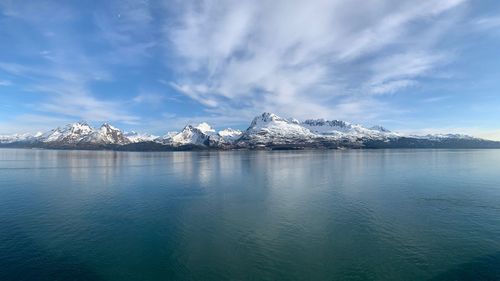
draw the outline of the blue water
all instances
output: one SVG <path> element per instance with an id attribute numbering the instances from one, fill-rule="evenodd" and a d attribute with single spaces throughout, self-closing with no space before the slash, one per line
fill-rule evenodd
<path id="1" fill-rule="evenodd" d="M 0 149 L 0 280 L 120 280 L 457 280 L 500 280 L 500 150 L 398 150 L 300 151 L 157 152 L 153 153 Z"/>

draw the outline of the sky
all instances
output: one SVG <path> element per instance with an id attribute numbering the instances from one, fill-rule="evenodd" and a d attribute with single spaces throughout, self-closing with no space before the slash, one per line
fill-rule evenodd
<path id="1" fill-rule="evenodd" d="M 500 141 L 500 3 L 496 0 L 317 0 L 161 1 L 136 0 L 80 1 L 32 1 L 0 0 L 0 134 L 44 131 L 83 119 L 96 126 L 106 121 L 122 129 L 160 134 L 181 129 L 185 124 L 206 121 L 218 129 L 228 127 L 245 129 L 257 114 L 272 112 L 284 117 L 339 119 L 368 126 L 381 125 L 395 131 L 411 133 L 461 133 Z"/>

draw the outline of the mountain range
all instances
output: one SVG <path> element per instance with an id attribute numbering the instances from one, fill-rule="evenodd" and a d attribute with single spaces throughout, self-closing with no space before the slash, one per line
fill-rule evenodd
<path id="1" fill-rule="evenodd" d="M 338 120 L 313 119 L 302 121 L 280 117 L 272 113 L 263 113 L 253 119 L 249 127 L 243 131 L 228 128 L 218 132 L 206 123 L 185 126 L 180 132 L 170 132 L 162 136 L 133 132 L 125 132 L 106 123 L 98 128 L 94 128 L 85 122 L 78 122 L 43 133 L 32 134 L 0 135 L 0 147 L 7 147 L 70 149 L 100 149 L 145 151 L 168 150 L 230 149 L 290 149 L 323 148 L 337 149 L 352 148 L 500 148 L 500 142 L 486 140 L 465 135 L 453 134 L 425 135 L 407 135 L 391 131 L 381 126 L 367 127 Z"/>

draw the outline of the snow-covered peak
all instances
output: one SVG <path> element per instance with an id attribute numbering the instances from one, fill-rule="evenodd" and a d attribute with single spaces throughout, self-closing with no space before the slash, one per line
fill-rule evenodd
<path id="1" fill-rule="evenodd" d="M 421 139 L 438 140 L 455 139 L 466 139 L 470 140 L 477 139 L 474 137 L 469 135 L 461 134 L 429 134 L 427 135 L 422 136 L 414 135 L 410 135 L 410 137 L 418 138 Z"/>
<path id="2" fill-rule="evenodd" d="M 3 144 L 7 143 L 11 143 L 23 141 L 33 140 L 36 137 L 33 135 L 28 133 L 24 133 L 25 134 L 2 135 L 0 135 L 0 143 L 4 143 Z"/>
<path id="3" fill-rule="evenodd" d="M 98 131 L 94 131 L 90 137 L 85 139 L 85 141 L 93 143 L 104 144 L 127 144 L 131 142 L 124 134 L 120 129 L 116 128 L 107 123 L 103 123 Z"/>
<path id="4" fill-rule="evenodd" d="M 92 144 L 118 144 L 123 145 L 131 142 L 123 135 L 122 131 L 106 123 L 102 125 L 99 129 L 92 128 L 87 122 L 78 122 L 65 126 L 63 129 L 59 128 L 52 130 L 38 137 L 38 140 L 47 143 L 57 143 L 70 145 L 87 143 Z"/>
<path id="5" fill-rule="evenodd" d="M 233 141 L 239 138 L 242 134 L 242 131 L 229 128 L 218 132 L 218 135 L 224 139 L 225 140 L 229 141 Z"/>
<path id="6" fill-rule="evenodd" d="M 79 135 L 83 135 L 91 133 L 94 129 L 87 123 L 83 121 L 81 121 L 79 122 L 67 125 L 66 128 L 71 134 Z"/>
<path id="7" fill-rule="evenodd" d="M 265 112 L 260 115 L 255 117 L 252 122 L 250 126 L 250 128 L 258 129 L 265 126 L 270 123 L 292 123 L 286 119 L 280 117 L 275 114 L 266 112 Z"/>
<path id="8" fill-rule="evenodd" d="M 378 125 L 376 125 L 371 127 L 370 126 L 370 130 L 376 130 L 374 131 L 384 132 L 388 133 L 391 132 L 391 131 L 382 126 Z"/>
<path id="9" fill-rule="evenodd" d="M 64 132 L 64 129 L 58 128 L 57 128 L 50 131 L 46 132 L 40 137 L 42 142 L 52 142 L 57 141 L 61 138 L 65 136 L 63 136 Z"/>
<path id="10" fill-rule="evenodd" d="M 76 122 L 78 123 L 69 124 L 62 128 L 57 128 L 45 133 L 40 137 L 42 142 L 63 142 L 72 144 L 77 143 L 82 139 L 89 136 L 94 132 L 94 128 L 85 122 Z"/>
<path id="11" fill-rule="evenodd" d="M 356 138 L 382 139 L 387 138 L 396 137 L 399 135 L 392 132 L 380 126 L 376 126 L 369 128 L 363 126 L 358 124 L 354 124 L 347 122 L 339 120 L 310 119 L 300 123 L 305 127 L 315 133 L 325 137 L 358 139 Z"/>
<path id="12" fill-rule="evenodd" d="M 274 114 L 266 112 L 254 118 L 249 128 L 242 135 L 241 141 L 247 142 L 247 141 L 259 143 L 282 143 L 297 142 L 298 140 L 307 141 L 315 137 L 315 135 L 308 129 L 298 124 L 287 119 L 282 118 Z"/>
<path id="13" fill-rule="evenodd" d="M 190 125 L 186 125 L 183 130 L 170 138 L 166 141 L 171 144 L 176 146 L 181 145 L 190 145 L 188 144 L 204 146 L 208 144 L 209 135 L 204 133 L 199 129 Z"/>
<path id="14" fill-rule="evenodd" d="M 169 139 L 178 134 L 180 132 L 174 131 L 169 131 L 171 132 L 167 132 L 165 135 L 164 134 L 161 138 L 165 140 L 168 139 Z"/>
<path id="15" fill-rule="evenodd" d="M 140 133 L 133 131 L 129 132 L 124 133 L 124 136 L 132 143 L 146 142 L 150 142 L 155 140 L 159 138 L 158 136 L 153 135 L 144 133 Z"/>
<path id="16" fill-rule="evenodd" d="M 265 112 L 260 115 L 255 117 L 252 122 L 251 121 L 250 127 L 257 127 L 262 126 L 268 123 L 275 122 L 284 122 L 288 123 L 289 121 L 276 115 L 276 114 Z"/>
<path id="17" fill-rule="evenodd" d="M 124 133 L 119 129 L 106 123 L 97 128 L 93 128 L 85 122 L 79 122 L 55 129 L 45 133 L 30 134 L 0 135 L 0 144 L 10 145 L 17 142 L 35 146 L 41 143 L 50 147 L 73 148 L 90 148 L 94 147 L 103 148 L 112 148 L 117 145 L 126 145 L 131 143 L 150 142 L 173 146 L 192 145 L 206 147 L 214 147 L 224 149 L 231 148 L 294 145 L 302 146 L 335 147 L 346 144 L 348 146 L 360 147 L 364 144 L 377 143 L 372 141 L 382 141 L 386 143 L 396 142 L 403 137 L 426 140 L 444 144 L 453 142 L 457 140 L 464 143 L 469 142 L 474 143 L 482 141 L 468 135 L 448 134 L 438 134 L 421 136 L 405 135 L 390 131 L 381 126 L 366 127 L 339 120 L 311 119 L 301 122 L 296 119 L 290 118 L 286 119 L 272 113 L 265 112 L 255 117 L 248 128 L 243 132 L 232 129 L 227 129 L 217 132 L 208 124 L 204 122 L 195 126 L 189 125 L 183 128 L 182 132 L 169 132 L 163 138 L 148 134 L 133 132 Z"/>
<path id="18" fill-rule="evenodd" d="M 100 128 L 100 130 L 104 132 L 121 131 L 121 130 L 107 123 L 103 123 Z"/>
<path id="19" fill-rule="evenodd" d="M 353 125 L 345 121 L 337 120 L 314 119 L 308 119 L 301 123 L 305 127 L 309 129 L 314 132 L 322 134 L 336 134 L 340 132 L 348 132 L 352 129 Z"/>
<path id="20" fill-rule="evenodd" d="M 215 130 L 207 123 L 205 122 L 203 122 L 199 124 L 194 128 L 201 130 L 200 131 L 206 134 L 215 134 Z"/>

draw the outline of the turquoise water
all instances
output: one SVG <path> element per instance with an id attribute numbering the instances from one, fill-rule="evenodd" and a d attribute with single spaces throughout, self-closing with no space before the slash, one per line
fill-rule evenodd
<path id="1" fill-rule="evenodd" d="M 302 151 L 166 152 L 158 153 L 27 150 L 0 149 L 0 280 L 350 280 L 500 280 L 500 150 L 399 150 Z"/>

